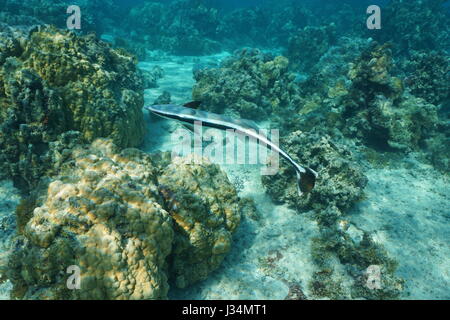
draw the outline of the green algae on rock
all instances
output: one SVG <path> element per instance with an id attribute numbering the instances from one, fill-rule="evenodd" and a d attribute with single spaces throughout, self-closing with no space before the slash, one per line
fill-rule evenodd
<path id="1" fill-rule="evenodd" d="M 24 189 L 32 187 L 51 165 L 49 154 L 49 144 L 65 132 L 73 130 L 80 132 L 83 141 L 90 142 L 99 137 L 110 137 L 120 147 L 131 147 L 139 145 L 142 141 L 144 133 L 144 124 L 142 111 L 143 101 L 143 92 L 142 83 L 134 58 L 119 50 L 113 50 L 106 44 L 90 36 L 78 36 L 71 32 L 61 31 L 53 27 L 40 27 L 27 29 L 17 29 L 1 26 L 0 61 L 0 160 L 1 172 L 7 176 L 12 177 L 17 185 Z"/>
<path id="2" fill-rule="evenodd" d="M 170 278 L 174 278 L 175 283 L 182 287 L 204 278 L 219 265 L 231 246 L 231 236 L 241 220 L 236 192 L 226 176 L 218 167 L 205 161 L 198 165 L 192 165 L 189 159 L 175 159 L 171 164 L 169 154 L 148 155 L 136 149 L 119 150 L 110 140 L 98 139 L 89 147 L 75 147 L 60 168 L 60 173 L 44 183 L 36 194 L 36 207 L 15 242 L 15 251 L 10 255 L 7 275 L 14 287 L 12 294 L 16 298 L 34 299 L 167 299 Z M 66 286 L 66 269 L 73 264 L 81 269 L 81 290 L 69 290 Z"/>

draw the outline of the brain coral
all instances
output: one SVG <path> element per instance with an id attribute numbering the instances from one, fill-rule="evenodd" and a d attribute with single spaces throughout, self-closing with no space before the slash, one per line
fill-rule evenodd
<path id="1" fill-rule="evenodd" d="M 167 297 L 169 279 L 173 272 L 177 285 L 182 286 L 203 278 L 212 270 L 217 267 L 230 247 L 231 235 L 238 224 L 240 215 L 236 193 L 224 174 L 214 165 L 206 163 L 196 165 L 188 164 L 188 160 L 176 159 L 170 164 L 168 154 L 149 156 L 135 149 L 126 149 L 119 153 L 110 140 L 99 139 L 88 148 L 76 147 L 67 161 L 62 164 L 60 175 L 52 178 L 48 186 L 41 189 L 36 199 L 37 204 L 32 216 L 19 230 L 23 230 L 16 242 L 16 249 L 10 257 L 7 276 L 14 285 L 13 296 L 21 298 L 70 299 L 159 299 Z M 81 290 L 69 290 L 66 286 L 68 275 L 65 270 L 73 264 L 81 268 Z"/>
<path id="2" fill-rule="evenodd" d="M 17 185 L 26 188 L 32 187 L 49 165 L 48 151 L 50 142 L 55 141 L 59 135 L 70 130 L 79 131 L 84 141 L 91 142 L 98 137 L 111 137 L 118 146 L 125 147 L 136 146 L 141 143 L 144 132 L 144 124 L 141 108 L 143 104 L 143 92 L 141 79 L 137 70 L 134 58 L 118 50 L 113 50 L 106 44 L 97 40 L 92 36 L 78 36 L 71 32 L 59 31 L 52 27 L 41 27 L 28 30 L 11 28 L 3 26 L 0 30 L 0 103 L 0 164 L 1 172 L 13 177 Z"/>
<path id="3" fill-rule="evenodd" d="M 240 223 L 239 202 L 234 186 L 229 182 L 227 176 L 222 173 L 217 165 L 192 165 L 193 158 L 176 158 L 165 168 L 163 173 L 158 180 L 165 193 L 169 193 L 167 198 L 171 203 L 166 206 L 171 213 L 175 223 L 175 237 L 173 255 L 170 271 L 175 280 L 178 287 L 183 287 L 198 280 L 204 280 L 210 272 L 218 267 L 231 246 L 231 235 Z"/>
<path id="4" fill-rule="evenodd" d="M 198 70 L 195 74 L 196 83 L 193 89 L 193 98 L 203 102 L 204 107 L 211 111 L 220 113 L 225 110 L 236 113 L 242 117 L 261 120 L 273 113 L 280 114 L 288 114 L 298 103 L 299 97 L 298 88 L 294 80 L 296 76 L 288 72 L 288 61 L 285 57 L 279 56 L 274 58 L 255 49 L 244 49 L 224 62 L 220 68 Z"/>

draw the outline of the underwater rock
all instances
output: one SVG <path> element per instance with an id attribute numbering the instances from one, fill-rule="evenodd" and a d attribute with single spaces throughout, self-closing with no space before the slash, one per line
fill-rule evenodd
<path id="1" fill-rule="evenodd" d="M 323 209 L 333 205 L 342 210 L 348 208 L 363 195 L 363 190 L 367 183 L 367 179 L 364 175 L 361 167 L 356 164 L 350 149 L 332 140 L 329 136 L 323 135 L 320 131 L 304 133 L 297 131 L 280 140 L 283 148 L 296 162 L 312 168 L 319 173 L 319 177 L 314 188 L 311 193 L 303 197 L 299 197 L 296 187 L 296 176 L 294 170 L 283 161 L 280 162 L 280 168 L 277 174 L 273 176 L 263 176 L 262 181 L 269 195 L 277 202 L 286 202 L 290 205 L 301 210 Z"/>
<path id="2" fill-rule="evenodd" d="M 304 133 L 297 131 L 282 139 L 282 143 L 286 151 L 298 162 L 309 166 L 320 173 L 315 188 L 307 195 L 299 198 L 295 186 L 295 173 L 284 162 L 280 163 L 279 173 L 273 176 L 263 176 L 262 181 L 268 193 L 275 201 L 284 202 L 302 212 L 313 210 L 313 217 L 319 227 L 320 235 L 312 240 L 311 247 L 313 261 L 317 269 L 308 285 L 312 298 L 345 299 L 390 299 L 398 297 L 403 288 L 403 280 L 395 276 L 396 261 L 388 256 L 383 247 L 372 240 L 371 235 L 345 220 L 346 213 L 353 204 L 364 196 L 364 189 L 368 181 L 361 166 L 357 164 L 356 160 L 349 148 L 339 143 L 334 141 L 320 130 Z M 366 269 L 373 265 L 380 268 L 383 281 L 381 290 L 370 290 L 367 285 Z"/>
<path id="3" fill-rule="evenodd" d="M 348 73 L 348 77 L 352 82 L 354 88 L 359 90 L 361 94 L 364 94 L 363 101 L 370 103 L 377 94 L 382 94 L 389 98 L 396 99 L 403 93 L 403 85 L 401 80 L 391 75 L 393 64 L 391 45 L 388 43 L 381 45 L 373 41 L 368 48 L 362 52 L 362 53 L 354 63 L 350 64 L 350 69 Z"/>
<path id="4" fill-rule="evenodd" d="M 372 240 L 371 235 L 345 220 L 346 213 L 353 204 L 364 196 L 364 189 L 368 182 L 361 166 L 357 164 L 356 160 L 348 147 L 334 141 L 320 130 L 304 133 L 297 131 L 282 139 L 281 143 L 294 160 L 311 167 L 319 173 L 315 188 L 307 195 L 299 198 L 295 186 L 295 172 L 283 162 L 280 163 L 279 173 L 273 176 L 263 176 L 262 181 L 269 195 L 277 202 L 284 202 L 302 212 L 313 209 L 313 216 L 319 227 L 320 235 L 312 240 L 311 247 L 313 261 L 317 268 L 308 286 L 312 298 L 343 299 L 389 299 L 396 298 L 403 291 L 403 280 L 395 276 L 396 261 L 387 255 L 383 247 Z M 373 265 L 380 268 L 382 279 L 382 288 L 378 290 L 370 290 L 367 286 L 366 270 Z"/>
<path id="5" fill-rule="evenodd" d="M 288 71 L 288 60 L 283 56 L 273 57 L 256 49 L 244 49 L 237 52 L 230 58 L 224 61 L 220 68 L 198 70 L 195 74 L 195 83 L 192 94 L 194 100 L 202 101 L 203 105 L 210 111 L 218 113 L 233 113 L 245 118 L 261 120 L 274 113 L 279 115 L 283 114 L 287 115 L 297 104 L 299 99 L 298 85 L 293 81 L 296 76 Z"/>
<path id="6" fill-rule="evenodd" d="M 166 259 L 172 248 L 173 231 L 171 217 L 158 203 L 158 193 L 153 181 L 151 160 L 136 150 L 128 149 L 117 155 L 114 145 L 107 141 L 98 140 L 88 149 L 79 148 L 74 150 L 69 161 L 65 163 L 60 176 L 54 178 L 41 192 L 37 198 L 37 205 L 31 218 L 23 228 L 23 232 L 17 241 L 15 250 L 10 258 L 8 276 L 14 287 L 12 295 L 18 298 L 29 299 L 158 299 L 165 298 L 168 290 L 167 277 L 165 270 Z M 69 290 L 66 286 L 67 274 L 66 269 L 73 264 L 81 269 L 81 290 Z"/>
<path id="7" fill-rule="evenodd" d="M 426 156 L 435 168 L 445 173 L 450 172 L 450 121 L 447 119 L 438 124 L 437 128 L 436 133 L 429 138 L 425 140 L 425 146 Z"/>
<path id="8" fill-rule="evenodd" d="M 141 143 L 144 135 L 144 124 L 142 111 L 143 101 L 142 81 L 137 71 L 136 61 L 123 51 L 111 49 L 108 45 L 91 36 L 78 36 L 71 32 L 57 30 L 53 27 L 37 27 L 30 30 L 2 26 L 1 30 L 0 47 L 0 133 L 0 174 L 13 178 L 17 186 L 23 189 L 31 188 L 50 166 L 49 143 L 57 140 L 59 135 L 71 130 L 80 131 L 83 141 L 90 142 L 99 137 L 110 137 L 121 147 L 137 146 Z"/>
<path id="9" fill-rule="evenodd" d="M 395 275 L 398 262 L 389 256 L 384 248 L 373 240 L 371 235 L 350 224 L 345 228 L 333 226 L 321 226 L 321 236 L 312 240 L 312 257 L 319 270 L 314 274 L 309 286 L 314 298 L 349 299 L 397 299 L 404 289 L 404 280 Z M 353 238 L 351 233 L 358 233 L 357 240 Z M 377 282 L 372 282 L 374 274 L 375 272 Z M 352 227 L 356 231 L 349 231 Z M 338 224 L 344 223 L 341 219 Z"/>
<path id="10" fill-rule="evenodd" d="M 110 140 L 98 139 L 89 147 L 78 147 L 73 149 L 65 162 L 61 165 L 59 175 L 50 178 L 36 191 L 33 214 L 26 219 L 21 219 L 17 230 L 22 230 L 15 242 L 15 249 L 9 257 L 7 277 L 13 284 L 12 296 L 17 298 L 34 299 L 166 299 L 169 286 L 169 279 L 173 278 L 176 284 L 182 287 L 204 278 L 214 269 L 218 267 L 231 245 L 231 235 L 239 224 L 240 214 L 236 192 L 224 173 L 217 166 L 205 162 L 194 166 L 189 159 L 175 159 L 171 164 L 170 154 L 148 155 L 136 149 L 119 150 Z M 72 265 L 80 267 L 81 290 L 70 290 L 65 286 L 68 276 L 66 269 Z"/>
<path id="11" fill-rule="evenodd" d="M 231 47 L 250 46 L 273 47 L 282 46 L 286 46 L 290 35 L 309 24 L 313 23 L 314 17 L 310 10 L 302 4 L 295 2 L 267 1 L 251 7 L 236 8 L 230 12 L 226 12 L 222 14 L 223 17 L 217 31 L 223 41 Z"/>

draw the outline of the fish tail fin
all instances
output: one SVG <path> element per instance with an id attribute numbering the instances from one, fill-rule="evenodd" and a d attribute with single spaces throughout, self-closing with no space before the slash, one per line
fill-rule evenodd
<path id="1" fill-rule="evenodd" d="M 318 174 L 313 170 L 309 168 L 305 167 L 303 172 L 299 170 L 296 170 L 297 176 L 297 188 L 299 195 L 300 196 L 301 196 L 306 193 L 308 193 L 312 191 L 315 185 Z"/>

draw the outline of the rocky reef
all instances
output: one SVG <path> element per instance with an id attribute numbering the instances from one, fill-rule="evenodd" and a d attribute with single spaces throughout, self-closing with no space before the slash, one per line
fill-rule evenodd
<path id="1" fill-rule="evenodd" d="M 143 100 L 143 92 L 141 76 L 137 70 L 135 58 L 120 50 L 113 50 L 106 44 L 91 36 L 78 36 L 71 32 L 61 31 L 53 27 L 13 28 L 3 25 L 1 29 L 0 54 L 0 173 L 13 178 L 17 186 L 25 190 L 33 186 L 51 165 L 50 144 L 60 139 L 61 135 L 69 131 L 80 131 L 82 141 L 90 142 L 99 137 L 111 137 L 120 147 L 132 147 L 140 144 L 144 134 L 144 125 L 142 112 Z"/>
<path id="2" fill-rule="evenodd" d="M 202 279 L 218 266 L 230 248 L 232 234 L 240 222 L 239 202 L 234 188 L 220 169 L 206 160 L 193 166 L 191 158 L 170 160 L 170 154 L 148 155 L 136 149 L 126 149 L 121 151 L 109 140 L 99 139 L 90 146 L 73 148 L 65 163 L 61 165 L 59 174 L 48 179 L 30 196 L 27 205 L 19 206 L 17 214 L 28 218 L 19 219 L 19 235 L 14 243 L 14 250 L 9 259 L 6 276 L 13 284 L 12 296 L 17 298 L 34 299 L 166 299 L 170 281 L 181 287 Z M 70 266 L 79 266 L 81 281 L 79 290 L 68 290 L 66 269 Z"/>
<path id="3" fill-rule="evenodd" d="M 198 70 L 194 75 L 196 82 L 192 92 L 193 99 L 201 101 L 209 111 L 220 113 L 226 112 L 246 118 L 260 120 L 272 116 L 278 116 L 290 114 L 297 106 L 299 100 L 297 84 L 293 81 L 296 76 L 288 71 L 288 59 L 282 56 L 273 57 L 256 49 L 244 49 L 237 52 L 230 58 L 223 62 L 220 68 L 209 68 Z"/>
<path id="4" fill-rule="evenodd" d="M 163 169 L 158 178 L 158 182 L 165 201 L 165 207 L 171 215 L 174 221 L 175 236 L 169 271 L 170 275 L 174 278 L 176 286 L 183 288 L 199 280 L 204 280 L 210 272 L 218 267 L 231 247 L 231 236 L 239 224 L 240 220 L 240 210 L 245 207 L 238 198 L 234 185 L 230 183 L 227 177 L 217 165 L 208 164 L 207 160 L 204 165 L 195 165 L 191 163 L 200 160 L 195 156 L 190 156 L 183 158 L 177 158 L 167 165 L 167 159 L 160 164 Z"/>

